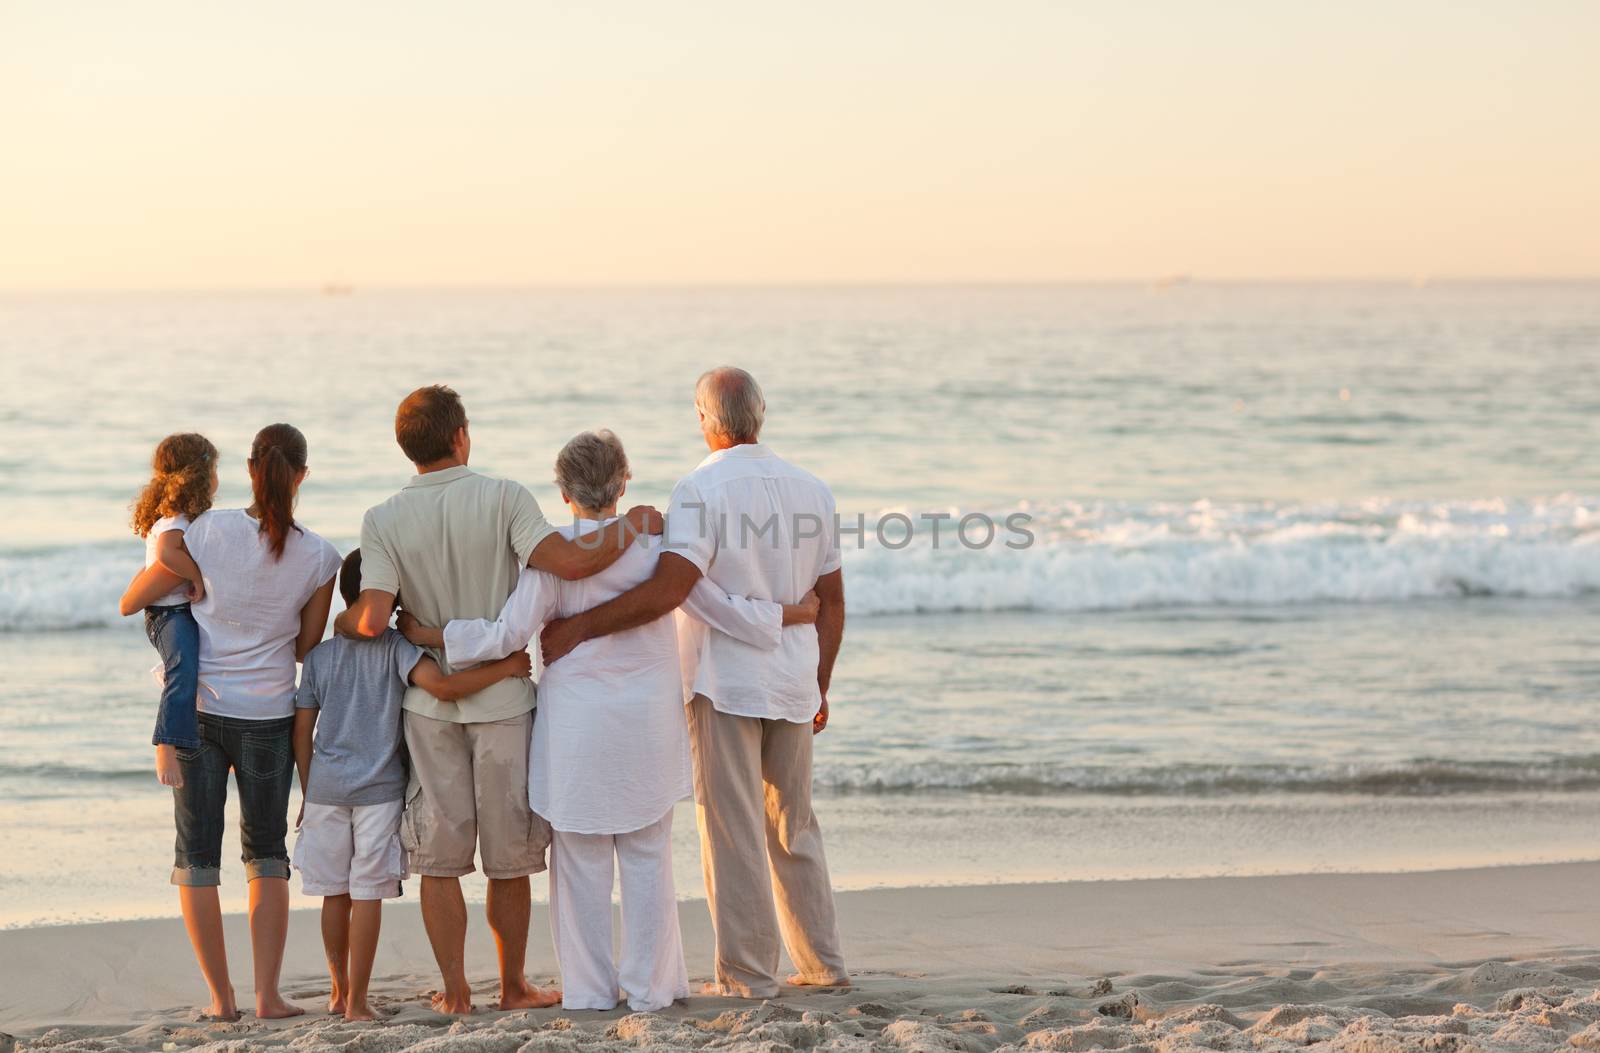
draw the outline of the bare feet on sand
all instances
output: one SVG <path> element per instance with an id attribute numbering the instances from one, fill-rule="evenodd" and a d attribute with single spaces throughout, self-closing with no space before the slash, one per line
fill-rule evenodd
<path id="1" fill-rule="evenodd" d="M 331 992 L 327 1010 L 330 1015 L 344 1015 L 347 1010 L 346 998 L 343 992 L 336 988 Z"/>
<path id="2" fill-rule="evenodd" d="M 156 746 L 156 771 L 159 783 L 164 786 L 180 789 L 183 785 L 181 766 L 177 756 L 177 746 L 163 743 Z"/>
<path id="3" fill-rule="evenodd" d="M 304 1008 L 284 1000 L 279 996 L 273 995 L 266 997 L 258 997 L 257 1001 L 256 1016 L 261 1019 L 281 1019 L 302 1015 L 306 1012 Z"/>
<path id="4" fill-rule="evenodd" d="M 838 980 L 832 980 L 825 978 L 811 979 L 797 973 L 787 978 L 787 983 L 794 986 L 799 986 L 833 988 L 848 988 L 852 986 L 852 982 L 848 977 Z"/>
<path id="5" fill-rule="evenodd" d="M 504 987 L 497 1007 L 502 1010 L 547 1008 L 559 1004 L 562 998 L 561 990 L 554 988 L 543 988 L 527 983 L 525 979 L 519 986 Z"/>
<path id="6" fill-rule="evenodd" d="M 471 1013 L 475 1010 L 471 1000 L 470 990 L 457 993 L 445 991 L 432 993 L 430 1000 L 431 1009 L 442 1014 L 462 1015 Z"/>
<path id="7" fill-rule="evenodd" d="M 771 995 L 759 995 L 748 990 L 743 990 L 721 984 L 715 981 L 703 983 L 701 993 L 706 995 L 731 998 L 753 1000 L 777 997 L 778 992 L 774 991 Z"/>
<path id="8" fill-rule="evenodd" d="M 233 1022 L 239 1020 L 242 1015 L 237 1006 L 234 992 L 231 987 L 226 997 L 214 996 L 212 1001 L 205 1009 L 198 1012 L 198 1019 L 202 1022 Z"/>
<path id="9" fill-rule="evenodd" d="M 377 1019 L 376 1014 L 365 1001 L 353 1003 L 343 1012 L 344 1019 L 349 1022 L 372 1021 Z"/>

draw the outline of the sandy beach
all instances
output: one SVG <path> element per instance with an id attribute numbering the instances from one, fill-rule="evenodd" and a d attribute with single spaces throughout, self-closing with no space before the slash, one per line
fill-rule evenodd
<path id="1" fill-rule="evenodd" d="M 1404 874 L 1316 875 L 904 889 L 843 893 L 838 905 L 858 983 L 850 991 L 790 991 L 766 1004 L 698 996 L 661 1014 L 486 1011 L 456 1021 L 430 1012 L 423 996 L 435 974 L 414 901 L 388 909 L 373 996 L 388 1018 L 376 1025 L 350 1025 L 319 1012 L 327 991 L 314 915 L 298 911 L 291 926 L 284 990 L 310 1012 L 286 1023 L 197 1024 L 190 1004 L 202 988 L 178 921 L 140 921 L 0 931 L 0 1025 L 22 1049 L 113 1050 L 502 1051 L 578 1048 L 1037 1050 L 1291 1050 L 1497 1050 L 1600 1049 L 1600 913 L 1591 906 L 1600 862 Z M 709 964 L 709 925 L 703 901 L 682 905 L 691 974 L 704 980 Z M 492 998 L 492 951 L 480 916 L 469 937 L 469 969 L 483 1003 Z M 555 978 L 543 909 L 534 916 L 530 974 Z M 244 918 L 230 915 L 230 943 L 241 999 L 248 1003 Z"/>

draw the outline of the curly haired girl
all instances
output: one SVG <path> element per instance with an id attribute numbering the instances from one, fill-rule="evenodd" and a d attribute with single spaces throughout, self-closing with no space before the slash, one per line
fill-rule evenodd
<path id="1" fill-rule="evenodd" d="M 218 484 L 216 447 L 201 434 L 183 433 L 168 436 L 159 443 L 152 458 L 152 476 L 133 505 L 132 530 L 146 542 L 145 568 L 158 563 L 188 583 L 144 607 L 146 635 L 161 657 L 162 690 L 152 742 L 155 746 L 157 777 L 163 785 L 177 787 L 183 784 L 176 750 L 201 746 L 196 711 L 199 657 L 199 631 L 189 605 L 205 595 L 202 574 L 185 547 L 184 534 L 193 519 L 209 510 Z M 132 600 L 135 590 L 132 584 L 119 604 L 124 617 L 138 610 Z"/>

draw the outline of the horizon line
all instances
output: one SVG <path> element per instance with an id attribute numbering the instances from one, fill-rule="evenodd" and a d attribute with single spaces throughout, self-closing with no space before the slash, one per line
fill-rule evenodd
<path id="1" fill-rule="evenodd" d="M 1396 285 L 1420 289 L 1435 286 L 1492 285 L 1551 285 L 1600 283 L 1600 275 L 1516 276 L 1446 276 L 1418 275 L 1255 277 L 1245 276 L 1209 277 L 1176 273 L 1164 276 L 1042 279 L 904 279 L 737 281 L 500 282 L 376 282 L 368 284 L 344 279 L 329 279 L 301 284 L 253 283 L 130 285 L 0 285 L 0 295 L 93 293 L 118 294 L 199 293 L 311 293 L 335 298 L 364 292 L 581 291 L 756 291 L 850 289 L 1035 288 L 1115 286 L 1171 291 L 1189 286 L 1317 286 Z"/>

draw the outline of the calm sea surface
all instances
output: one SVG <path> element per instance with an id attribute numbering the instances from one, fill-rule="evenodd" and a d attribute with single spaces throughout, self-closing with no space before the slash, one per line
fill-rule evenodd
<path id="1" fill-rule="evenodd" d="M 223 451 L 222 507 L 244 504 L 246 446 L 258 426 L 287 419 L 309 436 L 312 471 L 299 506 L 302 521 L 347 549 L 364 512 L 410 475 L 391 435 L 395 402 L 420 383 L 449 382 L 464 395 L 472 421 L 475 468 L 523 480 L 554 516 L 553 453 L 578 429 L 608 426 L 624 439 L 634 464 L 630 500 L 663 503 L 673 481 L 703 457 L 691 399 L 695 376 L 724 361 L 749 367 L 767 389 L 770 445 L 833 484 L 843 515 L 868 527 L 845 545 L 851 621 L 818 758 L 819 805 L 838 885 L 1429 867 L 1600 856 L 1600 285 L 1191 285 L 1159 290 L 1131 286 L 905 289 L 127 294 L 0 296 L 0 510 L 0 832 L 0 926 L 172 913 L 170 800 L 149 772 L 153 651 L 114 602 L 141 559 L 125 517 L 155 441 L 173 430 L 203 430 Z M 935 546 L 923 514 L 1031 515 L 1029 548 L 967 547 L 946 522 Z M 690 812 L 679 819 L 680 893 L 700 893 Z M 873 525 L 897 512 L 919 524 L 905 547 L 880 545 Z"/>

